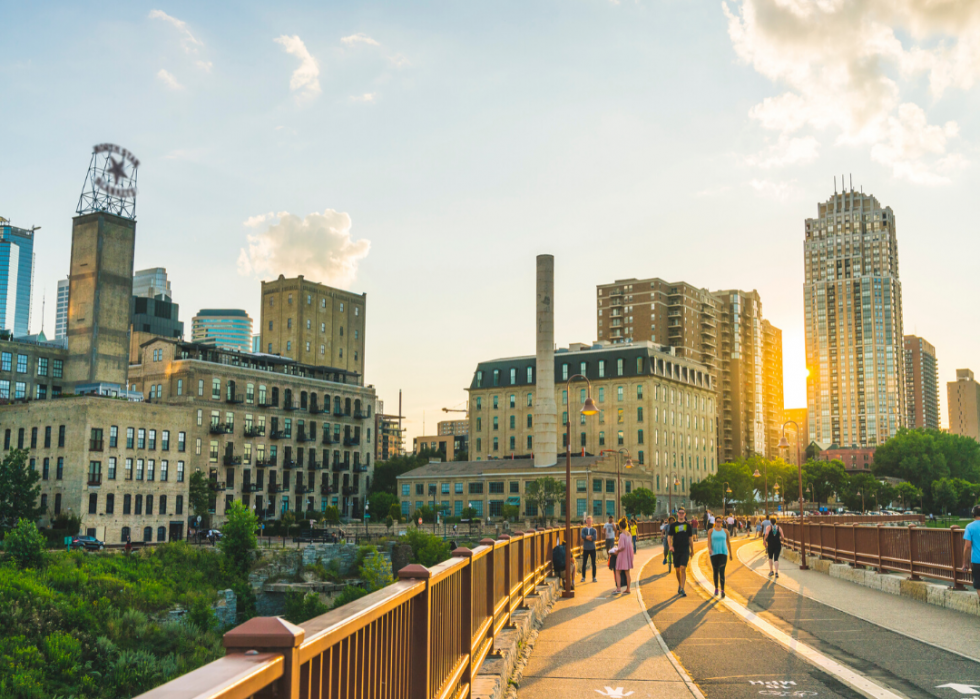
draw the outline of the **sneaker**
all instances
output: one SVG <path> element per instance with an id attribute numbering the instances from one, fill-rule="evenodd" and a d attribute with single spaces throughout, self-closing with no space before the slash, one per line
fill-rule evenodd
<path id="1" fill-rule="evenodd" d="M 687 596 L 685 591 L 680 589 L 679 594 L 681 597 L 685 597 Z"/>
<path id="2" fill-rule="evenodd" d="M 772 577 L 774 576 L 774 572 L 772 571 L 771 570 L 768 574 L 768 577 Z"/>
<path id="3" fill-rule="evenodd" d="M 683 590 L 679 585 L 678 590 L 678 592 L 679 594 L 683 592 Z"/>
<path id="4" fill-rule="evenodd" d="M 776 572 L 774 577 L 778 579 L 779 578 L 779 574 L 777 573 Z"/>
<path id="5" fill-rule="evenodd" d="M 592 582 L 595 583 L 597 582 L 597 578 L 593 577 Z"/>
<path id="6" fill-rule="evenodd" d="M 718 596 L 719 594 L 719 590 L 716 588 L 714 591 L 714 596 Z"/>
<path id="7" fill-rule="evenodd" d="M 662 562 L 662 565 L 666 565 L 667 561 L 667 560 L 665 557 Z"/>
<path id="8" fill-rule="evenodd" d="M 721 598 L 725 598 L 726 596 L 726 594 L 724 590 L 722 590 L 721 593 Z"/>
<path id="9" fill-rule="evenodd" d="M 583 583 L 585 583 L 587 578 L 583 577 L 580 582 Z"/>

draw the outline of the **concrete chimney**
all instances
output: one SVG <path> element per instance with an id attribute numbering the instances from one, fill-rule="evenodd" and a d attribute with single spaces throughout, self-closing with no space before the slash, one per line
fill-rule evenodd
<path id="1" fill-rule="evenodd" d="M 557 408 L 555 400 L 554 367 L 555 348 L 554 337 L 554 257 L 550 255 L 539 255 L 536 259 L 536 397 L 534 409 L 534 467 L 549 467 L 557 463 Z"/>

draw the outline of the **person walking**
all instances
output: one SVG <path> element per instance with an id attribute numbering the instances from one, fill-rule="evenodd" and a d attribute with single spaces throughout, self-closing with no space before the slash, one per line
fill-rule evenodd
<path id="1" fill-rule="evenodd" d="M 769 561 L 770 571 L 768 576 L 778 578 L 779 557 L 781 552 L 781 539 L 782 533 L 781 528 L 777 523 L 777 518 L 773 514 L 768 521 L 769 523 L 765 530 L 764 539 Z"/>
<path id="2" fill-rule="evenodd" d="M 660 528 L 662 535 L 663 557 L 662 565 L 666 565 L 668 561 L 669 547 L 669 538 L 668 534 L 670 525 L 676 520 L 673 516 L 669 516 L 667 519 L 662 521 Z"/>
<path id="3" fill-rule="evenodd" d="M 598 534 L 597 530 L 592 526 L 592 517 L 588 515 L 581 533 L 583 551 L 582 556 L 582 575 L 581 582 L 586 582 L 586 575 L 587 563 L 591 557 L 593 582 L 597 582 L 596 541 Z"/>
<path id="4" fill-rule="evenodd" d="M 726 520 L 727 527 L 729 532 L 730 536 L 734 536 L 735 532 L 735 527 L 736 521 L 734 515 L 729 515 Z"/>
<path id="5" fill-rule="evenodd" d="M 567 558 L 564 543 L 559 539 L 552 553 L 552 562 L 554 575 L 560 580 L 564 579 Z M 574 573 L 571 577 L 574 578 Z"/>
<path id="6" fill-rule="evenodd" d="M 691 555 L 693 531 L 692 523 L 686 520 L 686 510 L 680 506 L 677 510 L 677 521 L 671 524 L 668 530 L 669 548 L 673 556 L 673 562 L 678 583 L 678 594 L 683 597 L 687 597 L 684 589 L 686 581 L 686 568 Z"/>
<path id="7" fill-rule="evenodd" d="M 617 535 L 617 529 L 612 515 L 610 515 L 606 524 L 603 525 L 605 544 L 605 549 L 607 556 L 614 545 Z"/>
<path id="8" fill-rule="evenodd" d="M 638 524 L 636 518 L 631 518 L 629 526 L 629 531 L 632 539 L 633 551 L 635 555 L 637 549 L 638 529 Z"/>
<path id="9" fill-rule="evenodd" d="M 714 595 L 719 595 L 719 589 L 721 597 L 725 598 L 725 572 L 727 564 L 731 559 L 732 553 L 730 542 L 730 532 L 723 527 L 721 518 L 717 518 L 713 526 L 708 533 L 708 537 L 710 549 L 710 560 L 712 567 L 715 590 Z"/>
<path id="10" fill-rule="evenodd" d="M 980 596 L 980 505 L 973 506 L 972 513 L 974 520 L 966 526 L 963 535 L 963 572 L 972 571 L 973 586 Z"/>
<path id="11" fill-rule="evenodd" d="M 620 532 L 618 543 L 619 552 L 617 557 L 615 566 L 617 574 L 622 576 L 623 594 L 629 594 L 631 587 L 631 572 L 634 562 L 634 548 L 635 544 L 631 536 L 629 526 L 626 518 L 621 518 L 618 524 Z M 619 583 L 617 579 L 617 588 Z"/>

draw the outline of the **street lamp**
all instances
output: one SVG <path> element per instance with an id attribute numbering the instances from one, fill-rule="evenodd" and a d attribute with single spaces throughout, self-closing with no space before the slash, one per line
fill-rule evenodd
<path id="1" fill-rule="evenodd" d="M 774 484 L 775 498 L 778 502 L 782 502 L 781 497 L 781 490 L 780 483 L 778 480 Z"/>
<path id="2" fill-rule="evenodd" d="M 566 511 L 565 524 L 565 543 L 567 555 L 571 556 L 571 431 L 571 416 L 566 421 L 566 488 L 565 507 Z M 566 381 L 566 393 L 569 397 L 570 406 L 570 385 L 572 381 L 579 379 L 585 380 L 588 386 L 587 397 L 580 412 L 584 416 L 595 416 L 599 411 L 593 400 L 591 393 L 591 383 L 585 375 L 575 374 Z M 566 564 L 564 586 L 562 598 L 574 598 L 574 592 L 572 585 L 571 571 L 573 566 Z"/>
<path id="3" fill-rule="evenodd" d="M 800 512 L 799 510 L 800 522 L 801 560 L 800 570 L 808 570 L 806 559 L 805 528 L 804 526 L 805 514 L 803 507 L 804 501 L 802 474 L 802 461 L 800 451 L 800 427 L 794 420 L 785 421 L 782 427 L 782 436 L 778 447 L 788 449 L 789 445 L 785 432 L 787 425 L 792 424 L 796 431 L 796 443 L 798 474 Z"/>
<path id="4" fill-rule="evenodd" d="M 860 495 L 862 500 L 862 514 L 864 514 L 865 510 L 865 505 L 864 496 L 863 492 L 860 490 L 858 491 L 857 491 L 856 495 Z"/>
<path id="5" fill-rule="evenodd" d="M 726 510 L 725 503 L 726 498 L 725 497 L 726 493 L 731 494 L 732 492 L 729 486 L 729 482 L 724 482 L 723 484 L 722 515 L 724 518 L 727 514 Z"/>
<path id="6" fill-rule="evenodd" d="M 757 469 L 753 472 L 753 477 L 757 478 L 764 475 L 764 488 L 765 508 L 765 515 L 768 520 L 769 514 L 768 487 L 768 462 L 764 461 L 764 474 L 763 474 Z"/>
<path id="7" fill-rule="evenodd" d="M 621 505 L 622 492 L 621 483 L 621 460 L 617 457 L 617 520 L 622 516 Z M 614 453 L 618 456 L 625 452 L 626 456 L 625 468 L 630 469 L 634 466 L 629 450 L 625 448 L 621 448 L 617 450 L 611 449 L 604 449 L 599 452 L 599 457 L 606 453 Z"/>

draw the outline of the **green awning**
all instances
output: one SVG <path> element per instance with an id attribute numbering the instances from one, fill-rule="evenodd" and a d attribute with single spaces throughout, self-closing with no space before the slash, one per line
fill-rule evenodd
<path id="1" fill-rule="evenodd" d="M 518 497 L 509 497 L 507 500 L 507 504 L 512 506 L 516 506 L 519 507 L 520 505 L 520 498 Z"/>

